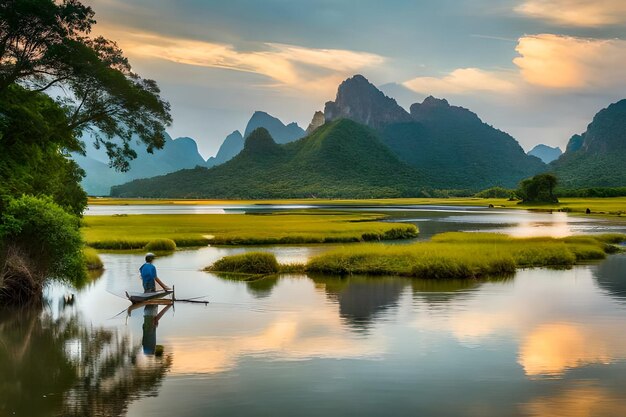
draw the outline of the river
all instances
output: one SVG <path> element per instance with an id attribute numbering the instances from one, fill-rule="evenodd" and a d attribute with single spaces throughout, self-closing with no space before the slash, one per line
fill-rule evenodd
<path id="1" fill-rule="evenodd" d="M 566 270 L 526 269 L 505 280 L 435 282 L 415 279 L 289 275 L 253 282 L 234 281 L 200 270 L 220 257 L 251 249 L 234 247 L 209 247 L 196 250 L 182 250 L 154 261 L 162 278 L 176 287 L 177 298 L 205 296 L 209 305 L 176 303 L 173 308 L 155 306 L 128 311 L 123 291 L 141 288 L 136 271 L 143 261 L 140 254 L 102 254 L 106 271 L 78 291 L 56 283 L 47 289 L 47 304 L 43 311 L 0 312 L 0 416 L 258 416 L 370 416 L 393 415 L 461 416 L 626 416 L 626 255 L 614 255 L 603 261 Z M 624 231 L 624 223 L 547 213 L 456 207 L 377 208 L 394 212 L 393 221 L 412 221 L 420 227 L 422 239 L 445 230 L 498 231 L 517 236 L 549 235 L 560 236 L 584 232 Z M 329 248 L 322 245 L 265 247 L 283 262 L 302 261 Z"/>

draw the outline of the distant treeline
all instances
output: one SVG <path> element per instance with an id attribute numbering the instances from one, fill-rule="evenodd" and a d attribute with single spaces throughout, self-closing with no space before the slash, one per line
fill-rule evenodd
<path id="1" fill-rule="evenodd" d="M 596 187 L 592 188 L 582 188 L 574 189 L 556 188 L 554 194 L 560 198 L 588 198 L 619 197 L 626 196 L 626 187 Z M 515 189 L 509 189 L 501 187 L 494 187 L 469 195 L 481 198 L 507 198 L 520 199 L 522 198 L 518 195 L 519 191 Z M 467 197 L 466 190 L 454 190 L 446 191 L 438 190 L 433 192 L 433 197 Z"/>

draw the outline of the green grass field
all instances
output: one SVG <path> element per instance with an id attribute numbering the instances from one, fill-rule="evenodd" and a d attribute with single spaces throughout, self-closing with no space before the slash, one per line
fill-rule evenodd
<path id="1" fill-rule="evenodd" d="M 513 273 L 518 267 L 568 267 L 580 262 L 602 259 L 609 253 L 618 250 L 610 244 L 626 240 L 626 235 L 577 236 L 560 239 L 550 238 L 512 238 L 502 234 L 453 232 L 434 236 L 431 241 L 395 246 L 372 244 L 334 250 L 311 259 L 306 266 L 306 271 L 330 274 L 355 274 L 394 275 L 435 279 L 470 278 L 505 275 Z"/>
<path id="2" fill-rule="evenodd" d="M 491 204 L 496 207 L 518 209 L 563 210 L 581 214 L 589 208 L 594 215 L 601 215 L 626 216 L 626 197 L 594 198 L 562 198 L 559 204 L 545 205 L 538 204 L 532 205 L 518 204 L 518 201 L 509 201 L 505 199 L 487 199 L 473 198 L 425 198 L 403 199 L 335 200 L 314 199 L 296 200 L 168 200 L 146 199 L 120 199 L 104 198 L 90 199 L 88 204 L 97 205 L 202 205 L 236 205 L 273 204 L 277 205 L 298 204 L 337 205 L 430 205 L 447 205 L 480 206 L 487 207 Z"/>
<path id="3" fill-rule="evenodd" d="M 385 215 L 370 213 L 350 213 L 322 211 L 314 214 L 304 212 L 298 213 L 278 213 L 258 215 L 234 214 L 187 214 L 108 216 L 86 216 L 83 220 L 82 232 L 88 245 L 98 249 L 141 249 L 152 240 L 165 238 L 173 240 L 178 247 L 200 246 L 208 244 L 241 245 L 301 243 L 323 243 L 352 242 L 366 240 L 385 240 L 417 237 L 417 229 L 414 225 L 381 222 Z"/>
<path id="4" fill-rule="evenodd" d="M 210 271 L 268 274 L 267 268 L 256 271 L 256 265 L 277 265 L 269 272 L 296 270 L 332 275 L 390 275 L 434 279 L 461 279 L 505 276 L 514 273 L 517 268 L 530 267 L 569 267 L 578 263 L 606 258 L 606 254 L 620 250 L 611 244 L 626 241 L 626 235 L 612 234 L 593 236 L 576 236 L 559 239 L 551 238 L 512 238 L 502 234 L 450 232 L 434 236 L 432 241 L 401 245 L 368 244 L 332 250 L 309 260 L 305 265 L 281 266 L 276 264 L 273 254 L 259 252 L 225 257 L 206 269 Z"/>

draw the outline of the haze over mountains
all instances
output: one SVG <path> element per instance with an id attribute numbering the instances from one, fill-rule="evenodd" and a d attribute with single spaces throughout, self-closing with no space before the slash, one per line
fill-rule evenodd
<path id="1" fill-rule="evenodd" d="M 185 158 L 184 170 L 166 175 L 167 171 L 145 176 L 160 176 L 115 187 L 112 193 L 117 196 L 224 198 L 343 197 L 380 197 L 429 195 L 430 190 L 460 190 L 475 191 L 494 186 L 515 188 L 520 180 L 544 171 L 556 171 L 565 186 L 624 185 L 626 178 L 613 180 L 615 172 L 607 173 L 607 178 L 597 181 L 592 175 L 598 164 L 610 164 L 612 170 L 626 171 L 614 157 L 624 151 L 626 138 L 615 137 L 614 130 L 626 131 L 626 104 L 619 102 L 598 114 L 587 132 L 572 138 L 564 155 L 557 161 L 560 149 L 539 145 L 527 154 L 513 137 L 483 122 L 475 113 L 431 96 L 410 106 L 409 113 L 359 74 L 340 83 L 335 101 L 327 102 L 323 112 L 316 112 L 306 132 L 294 123 L 285 124 L 263 111 L 254 112 L 243 134 L 236 130 L 225 139 L 216 156 L 205 162 L 197 155 L 197 149 L 188 145 L 188 156 L 167 149 L 163 151 Z M 576 164 L 592 167 L 584 181 L 576 173 Z M 612 139 L 603 139 L 610 134 Z"/>
<path id="2" fill-rule="evenodd" d="M 562 150 L 558 147 L 552 147 L 543 144 L 539 144 L 532 148 L 527 154 L 533 156 L 540 158 L 546 164 L 551 162 L 557 159 L 562 155 Z"/>
<path id="3" fill-rule="evenodd" d="M 166 141 L 162 150 L 155 150 L 153 154 L 149 154 L 145 151 L 145 147 L 135 141 L 130 145 L 137 153 L 138 157 L 131 162 L 131 169 L 127 172 L 118 172 L 108 166 L 108 160 L 104 149 L 97 150 L 91 145 L 89 138 L 85 138 L 86 145 L 86 156 L 75 154 L 71 157 L 84 169 L 87 175 L 82 182 L 83 187 L 91 195 L 109 195 L 111 186 L 125 183 L 138 178 L 147 178 L 198 166 L 211 167 L 226 162 L 238 154 L 244 148 L 244 138 L 237 129 L 225 138 L 215 157 L 211 157 L 205 161 L 198 151 L 197 144 L 192 138 L 183 137 L 172 140 L 170 136 L 166 134 Z M 285 125 L 278 119 L 264 112 L 258 111 L 253 114 L 245 129 L 246 136 L 255 129 L 259 127 L 265 127 L 275 137 L 279 138 L 280 143 L 285 143 L 301 138 L 306 132 L 295 123 Z"/>

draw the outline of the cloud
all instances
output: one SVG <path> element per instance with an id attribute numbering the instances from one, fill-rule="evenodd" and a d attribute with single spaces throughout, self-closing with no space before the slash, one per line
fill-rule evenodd
<path id="1" fill-rule="evenodd" d="M 480 92 L 500 95 L 510 93 L 525 94 L 525 89 L 538 87 L 546 91 L 557 90 L 578 92 L 583 91 L 602 92 L 613 91 L 617 88 L 626 87 L 626 79 L 623 75 L 623 69 L 626 65 L 626 40 L 616 39 L 596 39 L 550 34 L 540 34 L 521 37 L 517 43 L 516 50 L 520 56 L 512 60 L 519 71 L 489 71 L 477 68 L 463 68 L 457 69 L 442 77 L 418 77 L 402 83 L 409 89 L 423 94 L 460 95 Z"/>
<path id="2" fill-rule="evenodd" d="M 234 46 L 229 44 L 171 37 L 147 32 L 128 32 L 115 28 L 106 28 L 105 32 L 118 42 L 128 56 L 164 60 L 182 64 L 212 68 L 218 68 L 253 73 L 268 77 L 271 81 L 266 86 L 284 86 L 302 90 L 325 90 L 329 85 L 333 91 L 341 80 L 362 69 L 382 64 L 385 60 L 382 56 L 370 53 L 339 49 L 323 49 L 276 43 L 264 43 L 251 50 L 239 50 Z"/>
<path id="3" fill-rule="evenodd" d="M 623 75 L 623 69 L 626 64 L 626 41 L 618 39 L 592 39 L 549 34 L 541 34 L 521 37 L 515 50 L 521 55 L 512 61 L 519 69 L 522 77 L 527 83 L 537 86 L 558 89 L 566 89 L 575 90 L 612 87 L 619 85 L 626 85 Z"/>
<path id="4" fill-rule="evenodd" d="M 408 88 L 419 93 L 428 94 L 437 94 L 441 95 L 450 94 L 466 94 L 484 91 L 502 93 L 508 93 L 516 90 L 516 85 L 514 80 L 515 74 L 503 71 L 488 71 L 477 68 L 461 68 L 455 70 L 441 78 L 433 77 L 418 77 L 404 82 L 403 85 Z"/>
<path id="5" fill-rule="evenodd" d="M 597 27 L 622 24 L 626 22 L 626 2 L 623 0 L 527 0 L 513 9 L 518 13 L 528 17 L 547 21 L 551 23 L 568 26 L 585 27 Z"/>

